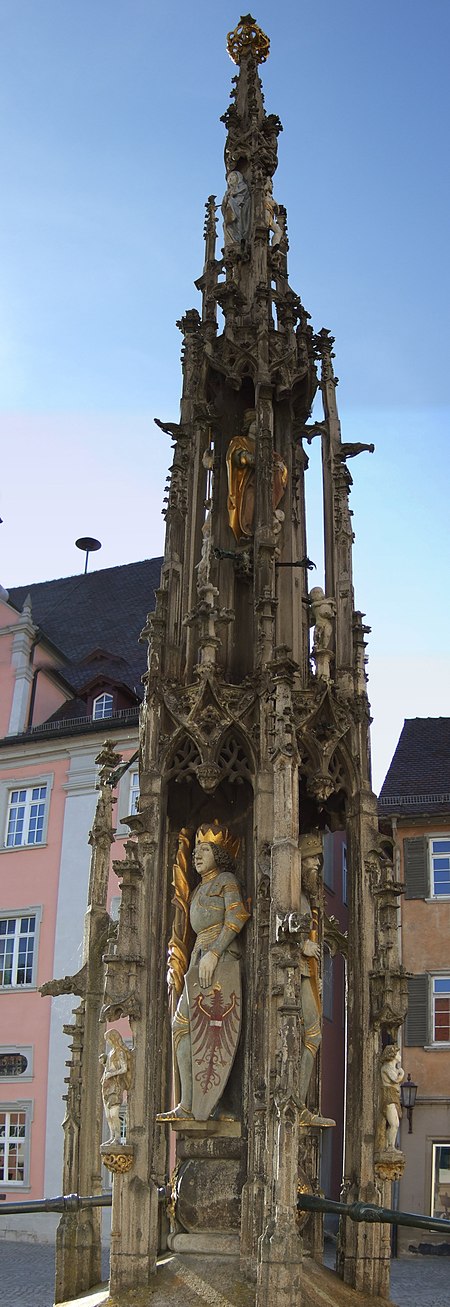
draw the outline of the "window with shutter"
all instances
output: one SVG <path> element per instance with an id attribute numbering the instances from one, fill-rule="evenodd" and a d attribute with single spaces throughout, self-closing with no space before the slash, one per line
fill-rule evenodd
<path id="1" fill-rule="evenodd" d="M 404 871 L 405 885 L 405 899 L 420 898 L 426 898 L 429 892 L 428 842 L 425 837 L 417 837 L 413 838 L 405 838 L 403 842 Z"/>
<path id="2" fill-rule="evenodd" d="M 429 977 L 425 974 L 408 977 L 408 1010 L 405 1025 L 404 1043 L 408 1046 L 424 1047 L 429 1042 L 428 1027 L 428 1005 Z"/>

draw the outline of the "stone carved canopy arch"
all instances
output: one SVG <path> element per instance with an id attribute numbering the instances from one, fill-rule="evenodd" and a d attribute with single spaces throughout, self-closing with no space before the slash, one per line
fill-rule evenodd
<path id="1" fill-rule="evenodd" d="M 330 760 L 329 769 L 332 776 L 335 781 L 337 790 L 341 790 L 345 794 L 346 799 L 350 798 L 357 788 L 358 782 L 355 761 L 351 753 L 346 740 L 342 739 L 338 744 Z"/>
<path id="2" fill-rule="evenodd" d="M 186 731 L 180 730 L 174 740 L 172 739 L 166 753 L 166 757 L 162 764 L 162 772 L 166 781 L 173 779 L 178 783 L 191 781 L 196 777 L 198 767 L 202 760 L 197 744 Z"/>
<path id="3" fill-rule="evenodd" d="M 218 741 L 215 731 L 211 740 L 196 738 L 185 730 L 179 731 L 175 740 L 171 741 L 162 764 L 162 773 L 166 782 L 173 780 L 176 784 L 188 783 L 197 780 L 203 790 L 208 793 L 214 792 L 222 781 L 241 786 L 245 781 L 251 785 L 255 768 L 251 749 L 242 732 L 233 726 L 228 726 Z"/>
<path id="4" fill-rule="evenodd" d="M 297 734 L 297 742 L 301 759 L 300 772 L 305 781 L 308 792 L 321 806 L 325 806 L 334 797 L 340 795 L 342 802 L 347 801 L 353 792 L 353 778 L 354 768 L 347 750 L 339 745 L 329 753 L 325 750 L 317 748 L 316 741 L 310 740 L 303 734 Z"/>
<path id="5" fill-rule="evenodd" d="M 235 344 L 222 337 L 219 341 L 214 343 L 214 349 L 205 347 L 209 364 L 208 377 L 213 388 L 213 376 L 215 372 L 225 377 L 232 390 L 240 391 L 243 384 L 250 379 L 254 384 L 258 374 L 258 361 L 253 348 L 253 342 L 240 340 Z M 222 289 L 221 299 L 225 302 L 225 283 Z M 228 304 L 228 318 L 230 313 Z"/>
<path id="6" fill-rule="evenodd" d="M 221 779 L 226 779 L 231 783 L 242 785 L 245 780 L 251 783 L 255 772 L 255 766 L 250 746 L 238 729 L 233 725 L 224 735 L 217 751 L 217 761 L 221 774 Z"/>
<path id="7" fill-rule="evenodd" d="M 302 706 L 301 719 L 298 723 L 296 735 L 299 752 L 302 762 L 301 770 L 305 776 L 309 793 L 322 807 L 333 796 L 341 793 L 347 798 L 352 794 L 357 783 L 355 768 L 346 740 L 351 724 L 346 706 L 335 703 L 328 689 L 312 695 L 308 704 Z"/>

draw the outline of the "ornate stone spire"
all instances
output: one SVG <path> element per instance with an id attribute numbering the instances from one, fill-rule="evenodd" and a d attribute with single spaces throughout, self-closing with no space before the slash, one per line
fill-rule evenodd
<path id="1" fill-rule="evenodd" d="M 341 443 L 330 333 L 314 335 L 300 297 L 288 282 L 286 212 L 273 189 L 281 124 L 276 114 L 266 114 L 258 67 L 268 56 L 269 41 L 249 13 L 228 37 L 228 50 L 237 67 L 225 121 L 225 184 L 220 210 L 212 194 L 206 203 L 204 267 L 197 283 L 203 310 L 189 309 L 181 316 L 183 381 L 180 422 L 157 422 L 175 441 L 167 498 L 165 554 L 156 610 L 143 634 L 149 638 L 149 662 L 140 738 L 140 805 L 123 872 L 124 892 L 116 953 L 108 961 L 108 1004 L 131 1017 L 136 1048 L 136 1093 L 130 1097 L 129 1134 L 135 1157 L 133 1183 L 113 1217 L 112 1292 L 146 1283 L 158 1252 L 158 1177 L 164 1178 L 170 1160 L 166 1130 L 186 1131 L 178 1108 L 169 1110 L 172 1073 L 186 1085 L 192 1072 L 189 1030 L 203 1004 L 200 953 L 190 955 L 190 933 L 203 924 L 190 858 L 197 828 L 219 821 L 239 842 L 237 876 L 242 889 L 242 906 L 223 862 L 223 895 L 234 893 L 228 909 L 242 912 L 237 933 L 235 919 L 222 930 L 241 934 L 246 1006 L 238 1054 L 226 1083 L 230 1101 L 213 1121 L 191 1113 L 189 1132 L 177 1136 L 177 1164 L 170 1248 L 182 1252 L 185 1229 L 207 1230 L 211 1254 L 220 1252 L 222 1234 L 234 1221 L 242 1264 L 257 1280 L 256 1307 L 295 1307 L 301 1296 L 301 1251 L 297 1225 L 298 1165 L 312 1189 L 317 1185 L 317 1130 L 333 1124 L 320 1114 L 320 973 L 323 918 L 320 890 L 309 890 L 304 836 L 319 831 L 315 873 L 318 877 L 323 829 L 346 828 L 349 895 L 349 1042 L 355 1054 L 349 1068 L 346 1154 L 352 1199 L 366 1201 L 374 1190 L 375 1073 L 381 1037 L 402 1023 L 396 944 L 375 969 L 378 884 L 368 872 L 380 856 L 375 796 L 371 793 L 363 618 L 354 612 L 351 560 L 353 539 L 348 497 L 351 481 L 345 460 L 363 447 Z M 307 442 L 318 436 L 322 444 L 325 576 L 316 575 L 309 595 L 306 519 Z M 388 1296 L 379 1235 L 372 1232 L 370 1247 L 347 1227 L 342 1242 L 342 1274 L 349 1283 Z M 168 941 L 172 997 L 187 977 L 172 1023 L 163 992 L 163 955 Z M 208 941 L 209 975 L 213 976 L 217 926 L 206 914 L 200 935 Z M 212 1232 L 204 1198 L 217 1190 L 222 1194 L 217 1228 Z M 206 1006 L 212 1057 L 223 1017 Z M 311 407 L 320 387 L 324 418 L 311 424 Z M 184 1047 L 183 1066 L 171 1054 L 171 1038 Z M 170 901 L 170 868 L 174 868 L 174 917 Z M 308 1074 L 299 1071 L 306 1048 Z"/>

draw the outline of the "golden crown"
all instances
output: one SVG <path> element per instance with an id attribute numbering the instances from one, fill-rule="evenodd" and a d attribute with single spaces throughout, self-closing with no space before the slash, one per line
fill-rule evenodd
<path id="1" fill-rule="evenodd" d="M 318 829 L 304 834 L 300 838 L 299 845 L 303 858 L 322 856 L 323 852 L 323 844 L 322 835 Z"/>
<path id="2" fill-rule="evenodd" d="M 195 843 L 206 843 L 220 845 L 225 848 L 230 855 L 235 859 L 239 851 L 240 845 L 240 838 L 233 835 L 227 828 L 220 825 L 217 820 L 214 820 L 211 826 L 204 824 L 197 829 Z"/>
<path id="3" fill-rule="evenodd" d="M 236 28 L 227 34 L 227 50 L 233 62 L 239 65 L 245 55 L 252 53 L 257 64 L 265 62 L 269 54 L 270 48 L 270 42 L 268 37 L 256 23 L 251 14 L 242 16 Z"/>

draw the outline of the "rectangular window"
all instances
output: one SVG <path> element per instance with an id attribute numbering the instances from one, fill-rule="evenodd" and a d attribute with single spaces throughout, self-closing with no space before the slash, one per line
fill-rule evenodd
<path id="1" fill-rule="evenodd" d="M 35 956 L 36 928 L 36 915 L 31 915 L 0 917 L 0 988 L 32 985 L 34 977 L 33 967 Z"/>
<path id="2" fill-rule="evenodd" d="M 326 1019 L 333 1020 L 333 957 L 325 948 L 323 960 L 322 994 L 323 1014 Z"/>
<path id="3" fill-rule="evenodd" d="M 450 896 L 450 838 L 444 838 L 438 837 L 430 839 L 429 843 L 431 870 L 431 894 L 436 897 L 443 896 Z"/>
<path id="4" fill-rule="evenodd" d="M 33 1050 L 32 1046 L 15 1046 L 12 1045 L 0 1047 L 0 1078 L 11 1080 L 24 1079 L 28 1080 L 32 1079 L 33 1073 Z"/>
<path id="5" fill-rule="evenodd" d="M 21 1106 L 16 1109 L 10 1108 L 5 1108 L 0 1105 L 0 1184 L 22 1185 L 26 1180 L 27 1152 L 27 1111 Z"/>
<path id="6" fill-rule="evenodd" d="M 432 1170 L 431 1203 L 430 1213 L 433 1218 L 450 1219 L 450 1140 L 439 1143 L 432 1143 Z"/>
<path id="7" fill-rule="evenodd" d="M 42 844 L 44 837 L 44 825 L 46 812 L 47 792 L 47 785 L 43 784 L 24 788 L 16 788 L 10 791 L 8 808 L 5 843 L 7 848 Z"/>
<path id="8" fill-rule="evenodd" d="M 130 784 L 130 811 L 129 815 L 134 815 L 138 812 L 139 790 L 139 776 L 138 771 L 131 773 Z"/>
<path id="9" fill-rule="evenodd" d="M 325 832 L 323 842 L 323 881 L 325 886 L 330 890 L 334 890 L 334 841 L 332 833 Z"/>
<path id="10" fill-rule="evenodd" d="M 432 995 L 433 1011 L 433 1041 L 436 1043 L 450 1043 L 450 976 L 446 977 L 440 977 L 434 976 L 432 979 L 433 991 Z"/>

